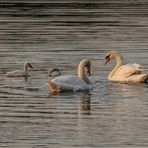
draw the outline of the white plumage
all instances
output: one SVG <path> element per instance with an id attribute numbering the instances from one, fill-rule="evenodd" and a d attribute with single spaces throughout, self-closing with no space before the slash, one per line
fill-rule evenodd
<path id="1" fill-rule="evenodd" d="M 66 91 L 70 90 L 68 91 L 72 90 L 73 91 L 86 90 L 90 89 L 90 86 L 82 80 L 76 76 L 72 75 L 65 75 L 57 77 L 51 81 L 53 82 L 51 83 L 57 84 L 55 85 L 59 85 L 57 86 L 63 90 L 61 91 Z"/>
<path id="2" fill-rule="evenodd" d="M 116 70 L 115 75 L 122 76 L 124 76 L 126 78 L 134 74 L 140 74 L 143 70 L 142 71 L 142 66 L 138 64 L 135 63 L 131 64 L 133 63 L 128 63 L 130 64 L 123 65 L 117 69 L 117 72 Z"/>
<path id="3" fill-rule="evenodd" d="M 115 60 L 116 64 L 112 71 L 110 73 L 108 77 L 108 79 L 112 81 L 129 82 L 138 83 L 147 82 L 148 80 L 148 74 L 142 74 L 142 71 L 145 69 L 142 69 L 142 66 L 136 63 L 131 63 L 123 65 L 122 58 L 120 54 L 112 50 L 113 51 L 108 52 L 105 58 L 105 64 L 107 64 L 111 59 Z"/>
<path id="4" fill-rule="evenodd" d="M 81 61 L 78 67 L 78 76 L 72 75 L 65 75 L 59 76 L 53 79 L 48 81 L 48 84 L 50 88 L 54 91 L 58 92 L 69 91 L 76 91 L 87 90 L 91 89 L 91 83 L 89 79 L 86 74 L 86 71 L 90 77 L 90 70 L 91 64 L 89 60 L 87 59 L 85 59 Z"/>

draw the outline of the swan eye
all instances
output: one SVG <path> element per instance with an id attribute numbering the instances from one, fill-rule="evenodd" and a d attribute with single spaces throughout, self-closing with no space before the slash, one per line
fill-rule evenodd
<path id="1" fill-rule="evenodd" d="M 105 58 L 104 64 L 107 64 L 110 60 L 110 55 L 107 55 Z"/>
<path id="2" fill-rule="evenodd" d="M 110 55 L 109 55 L 105 57 L 106 60 L 110 60 Z"/>
<path id="3" fill-rule="evenodd" d="M 88 76 L 91 76 L 90 68 L 89 70 L 88 68 L 86 72 Z"/>

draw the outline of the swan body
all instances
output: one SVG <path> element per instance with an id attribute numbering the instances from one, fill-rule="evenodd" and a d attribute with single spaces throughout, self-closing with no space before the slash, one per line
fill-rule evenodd
<path id="1" fill-rule="evenodd" d="M 116 63 L 114 68 L 113 69 L 110 73 L 108 77 L 109 80 L 112 81 L 126 82 L 139 83 L 147 82 L 148 80 L 148 74 L 142 74 L 143 69 L 144 70 L 140 64 L 133 63 L 133 64 L 131 63 L 123 65 L 122 56 L 117 52 L 112 50 L 108 52 L 105 58 L 105 64 L 106 64 L 111 60 L 115 60 L 115 64 Z"/>
<path id="2" fill-rule="evenodd" d="M 85 59 L 81 61 L 78 67 L 78 76 L 72 75 L 65 75 L 59 76 L 51 80 L 50 80 L 47 82 L 49 87 L 54 91 L 58 92 L 69 91 L 78 91 L 87 90 L 91 89 L 91 83 L 88 77 L 88 76 L 92 75 L 90 73 L 91 64 L 89 60 L 87 59 Z M 87 72 L 87 76 L 86 74 Z"/>
<path id="3" fill-rule="evenodd" d="M 56 77 L 61 75 L 60 69 L 56 68 L 53 68 L 48 71 L 48 76 L 51 77 Z"/>
<path id="4" fill-rule="evenodd" d="M 5 74 L 0 74 L 8 77 L 28 77 L 29 76 L 28 71 L 28 67 L 32 68 L 33 70 L 33 68 L 30 63 L 25 63 L 24 66 L 24 70 L 16 70 L 9 72 L 8 72 Z"/>

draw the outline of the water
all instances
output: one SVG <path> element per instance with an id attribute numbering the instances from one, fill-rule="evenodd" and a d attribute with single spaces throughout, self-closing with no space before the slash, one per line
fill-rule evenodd
<path id="1" fill-rule="evenodd" d="M 1 0 L 0 5 L 0 74 L 15 69 L 20 69 L 26 60 L 31 63 L 34 69 L 30 71 L 31 77 L 27 80 L 20 78 L 8 78 L 0 75 L 0 147 L 23 148 L 70 147 L 122 147 L 148 146 L 148 96 L 147 94 L 148 84 L 136 84 L 138 85 L 112 83 L 107 80 L 108 75 L 113 66 L 113 61 L 107 65 L 104 65 L 104 56 L 109 49 L 114 49 L 121 52 L 126 62 L 135 62 L 140 64 L 147 68 L 148 46 L 148 16 L 148 3 L 146 0 L 136 1 L 137 0 L 130 1 L 102 0 L 98 1 L 82 0 L 78 1 L 74 0 L 66 1 L 53 0 L 49 1 L 45 0 L 19 1 L 17 0 L 13 1 L 9 0 L 5 1 Z M 93 89 L 89 92 L 71 92 L 58 94 L 52 93 L 45 84 L 49 78 L 47 74 L 48 70 L 53 67 L 57 67 L 61 69 L 62 74 L 75 74 L 77 65 L 82 58 L 89 58 L 92 63 L 92 73 Z"/>

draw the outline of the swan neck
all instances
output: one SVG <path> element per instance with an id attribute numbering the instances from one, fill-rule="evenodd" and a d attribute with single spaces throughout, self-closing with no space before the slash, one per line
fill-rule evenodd
<path id="1" fill-rule="evenodd" d="M 85 67 L 86 63 L 80 63 L 78 67 L 78 77 L 82 80 L 86 82 L 88 84 L 90 84 L 90 80 L 89 79 L 86 75 L 85 71 Z"/>
<path id="2" fill-rule="evenodd" d="M 28 72 L 28 66 L 26 65 L 24 65 L 24 72 Z"/>
<path id="3" fill-rule="evenodd" d="M 113 69 L 110 73 L 108 77 L 110 79 L 113 77 L 118 68 L 122 66 L 123 62 L 122 61 L 122 57 L 118 54 L 116 54 L 114 58 L 115 62 L 115 65 Z"/>

